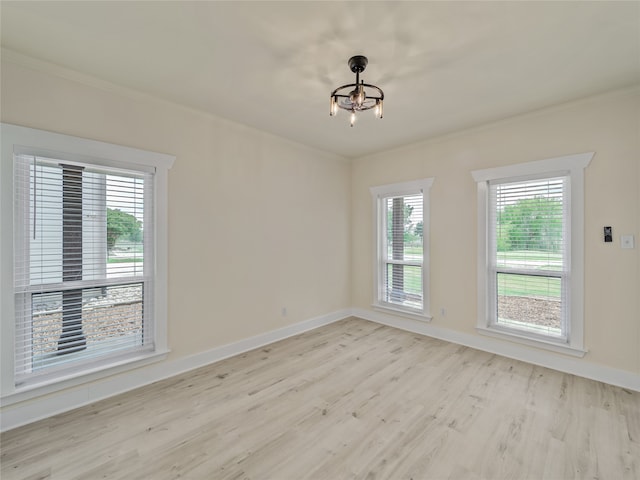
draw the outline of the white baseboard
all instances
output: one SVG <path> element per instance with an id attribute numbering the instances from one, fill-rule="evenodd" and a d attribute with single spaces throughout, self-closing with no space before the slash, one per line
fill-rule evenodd
<path id="1" fill-rule="evenodd" d="M 640 375 L 632 372 L 618 369 L 588 362 L 583 359 L 563 356 L 523 345 L 438 327 L 431 324 L 395 316 L 380 312 L 357 308 L 351 310 L 353 316 L 392 327 L 470 347 L 480 350 L 575 375 L 640 392 Z"/>
<path id="2" fill-rule="evenodd" d="M 156 363 L 124 373 L 108 377 L 85 384 L 16 403 L 2 406 L 0 417 L 0 431 L 6 431 L 24 425 L 98 401 L 225 359 L 260 347 L 343 319 L 351 316 L 351 309 L 346 309 L 303 321 L 229 344 L 183 358 Z"/>

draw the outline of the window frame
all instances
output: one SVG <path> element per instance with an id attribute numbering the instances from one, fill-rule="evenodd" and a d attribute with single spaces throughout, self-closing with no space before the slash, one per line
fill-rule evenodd
<path id="1" fill-rule="evenodd" d="M 2 362 L 0 387 L 3 401 L 10 403 L 83 383 L 164 359 L 168 353 L 167 324 L 167 215 L 168 171 L 175 160 L 173 156 L 92 140 L 4 123 L 0 125 L 2 139 L 0 174 L 1 191 L 0 206 L 2 232 L 0 236 L 0 282 L 2 292 L 0 297 Z M 14 244 L 14 230 L 21 227 L 22 218 L 14 214 L 14 155 L 30 155 L 61 159 L 66 161 L 116 169 L 153 172 L 153 229 L 154 247 L 151 262 L 154 272 L 152 284 L 153 292 L 152 305 L 153 317 L 153 350 L 132 355 L 124 355 L 106 363 L 38 379 L 16 386 L 14 341 L 16 333 L 15 319 L 14 256 L 19 247 Z"/>
<path id="2" fill-rule="evenodd" d="M 584 171 L 593 157 L 594 151 L 536 161 L 472 171 L 471 175 L 477 183 L 478 233 L 477 270 L 477 297 L 478 311 L 476 328 L 479 333 L 574 356 L 581 357 L 586 353 L 584 345 Z M 531 181 L 565 176 L 565 186 L 563 218 L 567 226 L 566 257 L 565 297 L 561 310 L 566 330 L 566 338 L 554 337 L 496 324 L 495 311 L 497 299 L 497 275 L 492 260 L 495 244 L 492 243 L 491 224 L 490 186 L 491 182 Z"/>
<path id="3" fill-rule="evenodd" d="M 429 209 L 430 203 L 430 189 L 435 178 L 426 178 L 418 180 L 371 187 L 374 234 L 373 287 L 373 308 L 422 321 L 429 321 L 433 318 L 430 313 L 430 300 L 429 296 L 430 284 L 430 266 L 429 243 L 430 221 Z M 384 204 L 386 199 L 396 197 L 413 195 L 422 194 L 423 232 L 423 254 L 421 266 L 422 282 L 422 308 L 405 307 L 394 303 L 384 301 L 384 288 L 385 271 L 389 262 L 385 254 L 387 213 Z"/>

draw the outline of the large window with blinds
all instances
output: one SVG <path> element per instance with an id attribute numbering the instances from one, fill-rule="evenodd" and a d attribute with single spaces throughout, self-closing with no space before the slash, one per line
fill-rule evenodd
<path id="1" fill-rule="evenodd" d="M 549 347 L 567 353 L 583 354 L 582 269 L 583 233 L 583 170 L 590 161 L 592 154 L 577 155 L 472 172 L 478 184 L 479 220 L 479 299 L 478 326 L 480 330 Z"/>
<path id="2" fill-rule="evenodd" d="M 16 300 L 16 326 L 15 377 L 18 385 L 24 379 L 65 369 L 77 364 L 102 361 L 106 358 L 153 348 L 152 296 L 153 268 L 153 181 L 152 173 L 102 167 L 55 158 L 32 155 L 15 155 L 15 203 L 20 220 L 20 228 L 16 230 L 15 282 Z"/>
<path id="3" fill-rule="evenodd" d="M 13 153 L 13 203 L 14 207 L 13 280 L 14 303 L 13 352 L 13 380 L 16 389 L 68 378 L 143 359 L 166 349 L 164 334 L 164 311 L 157 315 L 157 266 L 164 267 L 157 254 L 156 167 L 138 162 L 142 152 L 76 138 L 71 144 L 75 150 L 93 146 L 119 158 L 115 161 L 25 146 L 15 147 Z M 126 162 L 129 154 L 134 161 Z"/>
<path id="4" fill-rule="evenodd" d="M 562 176 L 518 181 L 491 181 L 489 197 L 489 228 L 491 295 L 492 325 L 566 341 L 568 334 L 567 316 L 568 266 L 570 236 L 567 195 L 568 191 L 568 176 Z"/>
<path id="5" fill-rule="evenodd" d="M 428 316 L 428 211 L 429 189 L 432 183 L 432 178 L 418 181 L 375 187 L 371 191 L 374 201 L 374 208 L 376 220 L 376 259 L 374 284 L 375 292 L 375 306 L 424 317 Z"/>

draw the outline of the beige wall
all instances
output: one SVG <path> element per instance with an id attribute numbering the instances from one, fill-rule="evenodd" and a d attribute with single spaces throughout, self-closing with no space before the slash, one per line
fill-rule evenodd
<path id="1" fill-rule="evenodd" d="M 435 176 L 431 194 L 431 301 L 434 326 L 475 335 L 476 321 L 476 263 L 477 219 L 476 186 L 470 174 L 471 170 L 480 169 L 591 151 L 597 152 L 585 173 L 585 344 L 589 352 L 582 360 L 636 373 L 640 373 L 640 167 L 640 89 L 633 89 L 560 106 L 475 129 L 358 159 L 352 166 L 352 300 L 355 307 L 369 309 L 372 302 L 372 250 L 373 246 L 370 186 Z M 620 234 L 635 234 L 636 249 L 626 251 L 620 248 Z M 602 228 L 605 224 L 613 226 L 614 242 L 605 244 L 602 239 Z M 444 307 L 447 315 L 439 314 Z"/>
<path id="2" fill-rule="evenodd" d="M 175 155 L 177 159 L 169 173 L 169 343 L 172 360 L 342 309 L 350 307 L 350 229 L 349 216 L 350 166 L 343 159 L 219 119 L 139 95 L 88 85 L 3 61 L 2 70 L 2 121 L 10 123 Z"/>

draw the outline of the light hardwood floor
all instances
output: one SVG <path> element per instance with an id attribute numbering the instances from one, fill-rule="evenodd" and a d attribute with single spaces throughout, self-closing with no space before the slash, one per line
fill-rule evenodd
<path id="1" fill-rule="evenodd" d="M 640 393 L 615 387 L 357 319 L 348 319 L 188 373 L 2 434 L 2 479 L 215 479 L 368 479 L 640 479 Z"/>

